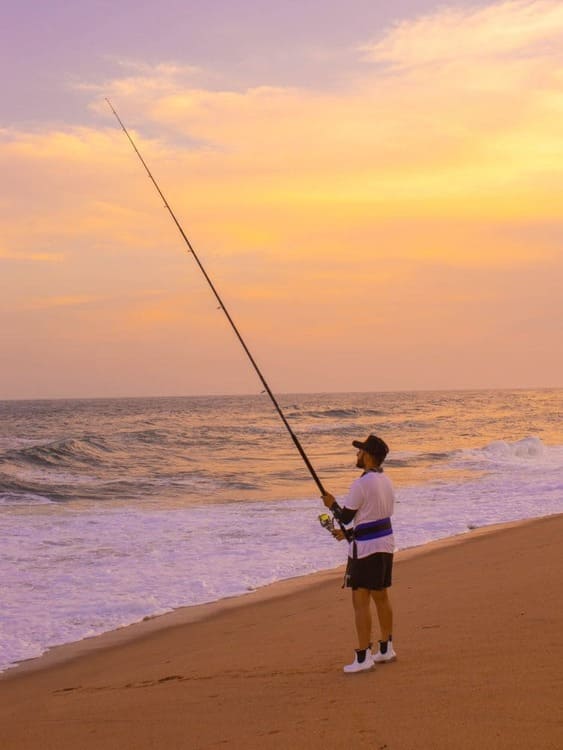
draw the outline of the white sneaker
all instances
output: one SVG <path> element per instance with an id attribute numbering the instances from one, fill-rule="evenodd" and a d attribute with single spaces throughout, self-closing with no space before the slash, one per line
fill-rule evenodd
<path id="1" fill-rule="evenodd" d="M 385 663 L 395 661 L 397 657 L 393 647 L 392 641 L 387 641 L 387 649 L 385 653 L 382 653 L 381 648 L 381 642 L 379 642 L 379 646 L 378 650 L 372 657 L 374 663 Z"/>
<path id="2" fill-rule="evenodd" d="M 365 651 L 365 657 L 364 661 L 360 663 L 358 660 L 358 655 L 357 650 L 355 655 L 354 662 L 344 667 L 343 670 L 346 673 L 354 673 L 358 672 L 371 670 L 374 666 L 374 661 L 373 656 L 369 648 Z"/>

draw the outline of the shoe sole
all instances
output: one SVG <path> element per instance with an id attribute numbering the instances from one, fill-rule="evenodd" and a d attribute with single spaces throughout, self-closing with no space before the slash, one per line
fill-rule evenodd
<path id="1" fill-rule="evenodd" d="M 358 670 L 353 670 L 348 671 L 343 669 L 343 673 L 348 675 L 359 674 L 372 671 L 375 667 L 375 664 L 373 664 L 369 667 L 364 669 Z"/>
<path id="2" fill-rule="evenodd" d="M 397 660 L 397 656 L 394 656 L 388 659 L 376 661 L 374 664 L 380 665 L 381 664 L 391 663 Z"/>

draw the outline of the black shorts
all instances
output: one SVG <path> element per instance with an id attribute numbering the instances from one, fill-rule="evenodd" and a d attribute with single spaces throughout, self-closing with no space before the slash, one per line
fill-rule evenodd
<path id="1" fill-rule="evenodd" d="M 363 558 L 354 559 L 348 558 L 345 581 L 345 585 L 355 590 L 361 588 L 372 590 L 380 590 L 390 587 L 392 583 L 393 553 L 378 552 Z"/>

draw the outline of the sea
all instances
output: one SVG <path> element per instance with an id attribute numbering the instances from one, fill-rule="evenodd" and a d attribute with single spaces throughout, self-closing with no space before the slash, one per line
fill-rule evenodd
<path id="1" fill-rule="evenodd" d="M 0 401 L 0 672 L 43 653 L 52 646 L 73 642 L 178 608 L 243 595 L 274 582 L 343 565 L 347 552 L 317 521 L 324 509 L 316 485 L 266 394 L 243 396 Z M 563 512 L 563 389 L 279 395 L 279 403 L 325 488 L 342 500 L 358 472 L 352 442 L 373 432 L 383 437 L 391 448 L 385 467 L 396 488 L 395 537 L 400 550 L 493 524 Z"/>

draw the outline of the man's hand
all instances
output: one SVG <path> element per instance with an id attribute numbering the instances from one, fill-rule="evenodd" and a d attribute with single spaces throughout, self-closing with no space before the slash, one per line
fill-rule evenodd
<path id="1" fill-rule="evenodd" d="M 333 505 L 335 501 L 335 497 L 331 494 L 329 493 L 325 493 L 322 495 L 322 499 L 325 506 L 330 509 L 332 505 Z"/>
<path id="2" fill-rule="evenodd" d="M 346 538 L 344 532 L 339 528 L 333 528 L 331 532 L 333 536 L 337 541 L 341 541 L 345 539 Z"/>

